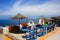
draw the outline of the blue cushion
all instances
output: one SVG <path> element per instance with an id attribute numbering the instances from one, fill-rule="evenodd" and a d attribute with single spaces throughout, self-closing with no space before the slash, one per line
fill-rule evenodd
<path id="1" fill-rule="evenodd" d="M 34 35 L 34 30 L 31 30 L 30 33 L 30 35 Z"/>
<path id="2" fill-rule="evenodd" d="M 45 33 L 47 32 L 43 32 L 43 35 L 47 34 Z"/>
<path id="3" fill-rule="evenodd" d="M 22 29 L 22 31 L 29 31 L 26 29 Z"/>

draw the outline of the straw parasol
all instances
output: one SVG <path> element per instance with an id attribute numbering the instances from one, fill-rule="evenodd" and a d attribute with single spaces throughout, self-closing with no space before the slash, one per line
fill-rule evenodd
<path id="1" fill-rule="evenodd" d="M 54 20 L 51 18 L 46 19 L 49 21 Z"/>
<path id="2" fill-rule="evenodd" d="M 23 18 L 28 18 L 24 16 L 23 15 L 19 13 L 15 16 L 11 18 L 14 19 L 19 19 L 19 23 L 20 25 L 20 20 L 25 19 Z"/>

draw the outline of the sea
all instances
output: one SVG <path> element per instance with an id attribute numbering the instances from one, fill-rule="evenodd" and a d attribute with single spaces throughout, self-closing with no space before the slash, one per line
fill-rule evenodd
<path id="1" fill-rule="evenodd" d="M 3 27 L 5 27 L 7 25 L 19 25 L 19 20 L 19 19 L 0 19 L 0 28 Z M 21 20 L 20 21 L 20 23 L 26 22 L 27 23 L 32 19 L 23 19 Z M 38 22 L 38 19 L 33 19 L 34 22 Z"/>

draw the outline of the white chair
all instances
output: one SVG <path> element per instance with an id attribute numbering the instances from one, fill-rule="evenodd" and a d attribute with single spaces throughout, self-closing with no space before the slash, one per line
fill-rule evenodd
<path id="1" fill-rule="evenodd" d="M 33 21 L 34 20 L 30 20 L 28 23 L 28 26 L 31 26 L 31 29 L 33 29 L 35 24 Z"/>

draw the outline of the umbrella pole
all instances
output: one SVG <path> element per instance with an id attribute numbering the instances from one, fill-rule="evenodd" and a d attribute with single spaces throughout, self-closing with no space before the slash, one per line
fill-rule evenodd
<path id="1" fill-rule="evenodd" d="M 20 18 L 19 20 L 19 26 L 20 24 Z"/>

